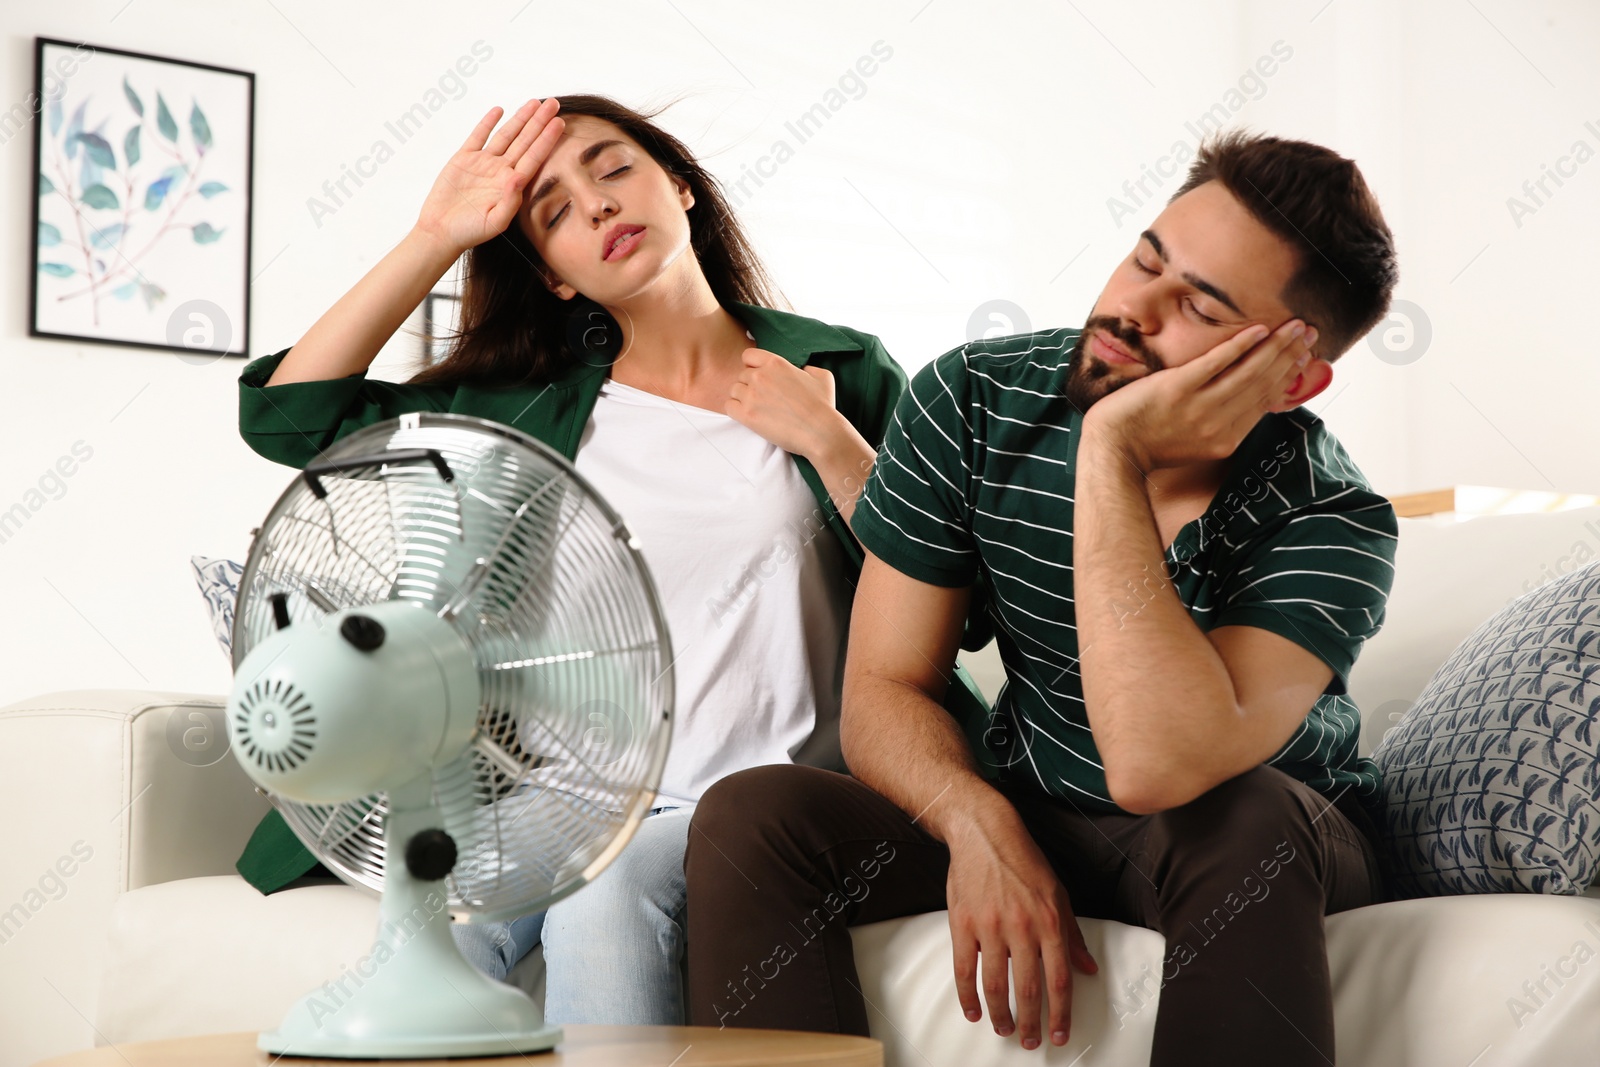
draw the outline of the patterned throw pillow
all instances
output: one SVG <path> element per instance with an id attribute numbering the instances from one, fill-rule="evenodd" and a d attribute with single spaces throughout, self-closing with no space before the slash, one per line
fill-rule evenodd
<path id="1" fill-rule="evenodd" d="M 1504 892 L 1579 894 L 1595 879 L 1600 860 L 1600 560 L 1519 596 L 1470 635 L 1437 671 L 1414 705 L 1372 754 L 1384 774 L 1386 861 L 1391 892 L 1397 897 Z"/>
<path id="2" fill-rule="evenodd" d="M 239 584 L 243 568 L 242 564 L 231 560 L 192 556 L 190 562 L 209 613 L 214 633 L 231 666 L 231 634 Z"/>

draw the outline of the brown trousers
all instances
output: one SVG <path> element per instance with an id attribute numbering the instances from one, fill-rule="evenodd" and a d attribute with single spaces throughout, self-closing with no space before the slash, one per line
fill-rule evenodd
<path id="1" fill-rule="evenodd" d="M 1261 764 L 1178 808 L 1150 815 L 1088 814 L 1071 805 L 1002 788 L 1063 883 L 1077 916 L 1113 919 L 1156 930 L 1166 938 L 1151 1063 L 1158 1066 L 1254 1063 L 1323 1065 L 1335 1062 L 1333 1005 L 1322 921 L 1325 915 L 1383 900 L 1372 822 L 1348 794 L 1335 803 L 1276 768 Z M 704 794 L 692 822 L 686 854 L 689 1022 L 694 1025 L 778 1028 L 868 1035 L 868 1017 L 856 973 L 848 926 L 944 909 L 949 853 L 901 809 L 852 777 L 812 768 L 780 764 L 750 769 L 720 781 Z"/>

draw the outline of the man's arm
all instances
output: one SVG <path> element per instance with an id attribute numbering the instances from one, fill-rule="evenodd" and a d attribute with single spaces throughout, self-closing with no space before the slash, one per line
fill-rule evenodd
<path id="1" fill-rule="evenodd" d="M 1295 642 L 1255 626 L 1221 626 L 1203 633 L 1166 577 L 1164 555 L 1142 470 L 1088 422 L 1079 447 L 1075 501 L 1074 574 L 1082 682 L 1087 711 L 1112 798 L 1124 809 L 1141 815 L 1179 806 L 1271 757 L 1288 740 L 1332 678 L 1332 668 Z M 1128 581 L 1143 593 L 1129 596 Z"/>
<path id="2" fill-rule="evenodd" d="M 1074 593 L 1084 700 L 1112 799 L 1128 811 L 1148 814 L 1185 803 L 1269 758 L 1283 746 L 1333 676 L 1324 660 L 1290 640 L 1255 626 L 1218 626 L 1210 637 L 1199 629 L 1166 577 L 1164 554 L 1148 495 L 1147 474 L 1154 469 L 1231 455 L 1266 411 L 1283 409 L 1310 394 L 1297 389 L 1310 352 L 1301 321 L 1292 318 L 1273 332 L 1262 325 L 1245 328 L 1200 357 L 1131 382 L 1094 403 L 1084 415 L 1076 469 L 1074 524 Z M 1129 588 L 1153 592 L 1131 611 L 1126 600 Z"/>
<path id="3" fill-rule="evenodd" d="M 1050 1038 L 1055 1045 L 1064 1045 L 1070 1030 L 1071 974 L 1068 958 L 1087 973 L 1096 972 L 1064 889 L 1013 808 L 980 774 L 959 726 L 941 706 L 968 608 L 971 587 L 945 587 L 914 580 L 867 552 L 853 609 L 844 682 L 841 740 L 846 761 L 857 778 L 895 803 L 951 851 L 947 894 L 958 997 L 970 1022 L 982 1018 L 975 977 L 981 955 L 984 995 L 996 1033 L 1007 1037 L 1014 1031 L 1007 977 L 1008 958 L 1012 966 L 1023 1048 L 1037 1048 L 1040 1042 L 1041 995 L 1048 987 Z"/>
<path id="4" fill-rule="evenodd" d="M 924 829 L 948 845 L 951 826 L 974 804 L 981 806 L 1004 800 L 981 776 L 961 728 L 940 703 L 950 681 L 971 587 L 945 587 L 918 581 L 895 570 L 868 551 L 856 594 L 847 652 L 840 731 L 843 754 L 854 775 L 919 820 Z"/>

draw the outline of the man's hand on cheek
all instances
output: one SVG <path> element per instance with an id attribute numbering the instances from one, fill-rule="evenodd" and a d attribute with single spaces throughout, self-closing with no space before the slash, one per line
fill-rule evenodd
<path id="1" fill-rule="evenodd" d="M 1083 421 L 1084 434 L 1098 436 L 1113 444 L 1144 473 L 1160 468 L 1222 459 L 1232 454 L 1263 414 L 1276 408 L 1310 359 L 1317 331 L 1303 328 L 1302 320 L 1291 319 L 1272 332 L 1259 323 L 1245 328 L 1201 356 L 1183 364 L 1154 372 L 1115 390 L 1090 405 Z"/>

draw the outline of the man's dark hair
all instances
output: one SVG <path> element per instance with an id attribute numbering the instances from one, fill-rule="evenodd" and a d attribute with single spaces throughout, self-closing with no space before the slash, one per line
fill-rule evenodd
<path id="1" fill-rule="evenodd" d="M 1317 356 L 1331 362 L 1386 317 L 1399 272 L 1392 237 L 1376 201 L 1355 163 L 1324 147 L 1310 143 L 1231 130 L 1202 142 L 1185 181 L 1168 202 L 1210 180 L 1219 181 L 1256 219 L 1294 248 L 1300 262 L 1279 297 L 1292 313 L 1319 329 Z"/>

